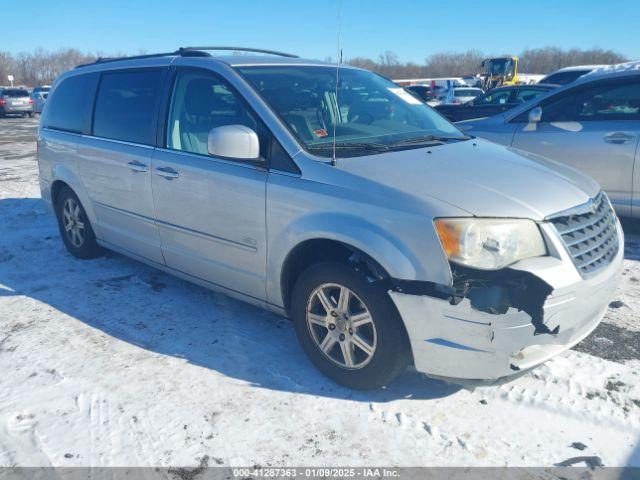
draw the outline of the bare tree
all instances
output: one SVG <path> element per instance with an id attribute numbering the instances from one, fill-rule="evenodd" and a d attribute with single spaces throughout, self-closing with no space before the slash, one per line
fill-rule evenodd
<path id="1" fill-rule="evenodd" d="M 13 55 L 8 52 L 0 52 L 0 84 L 8 83 L 6 75 L 14 75 L 15 83 L 30 86 L 50 83 L 61 73 L 83 63 L 88 63 L 99 57 L 123 56 L 127 53 L 107 55 L 101 52 L 86 53 L 74 48 L 66 48 L 52 52 L 39 48 L 31 52 L 23 52 Z M 348 64 L 374 71 L 390 78 L 417 78 L 458 76 L 475 73 L 479 72 L 481 61 L 487 56 L 477 50 L 471 50 L 464 52 L 448 52 L 433 54 L 426 59 L 425 64 L 403 63 L 393 51 L 388 50 L 380 54 L 377 59 L 372 59 L 359 57 L 348 60 Z M 520 54 L 520 71 L 531 73 L 547 73 L 565 66 L 585 64 L 608 64 L 619 63 L 626 60 L 624 56 L 614 51 L 597 48 L 586 50 L 574 49 L 566 50 L 556 47 L 547 47 L 536 49 L 527 49 Z M 144 53 L 144 49 L 137 52 Z"/>
<path id="2" fill-rule="evenodd" d="M 565 50 L 555 47 L 547 47 L 536 49 L 527 49 L 520 54 L 520 70 L 532 73 L 548 73 L 563 67 L 579 65 L 606 64 L 615 64 L 627 61 L 626 57 L 614 51 L 597 48 L 586 50 L 575 49 Z"/>
<path id="3" fill-rule="evenodd" d="M 0 86 L 8 82 L 8 75 L 14 74 L 15 69 L 13 56 L 8 52 L 0 51 Z"/>
<path id="4" fill-rule="evenodd" d="M 427 76 L 434 77 L 445 77 L 466 75 L 478 73 L 482 61 L 485 57 L 482 52 L 475 50 L 468 50 L 470 51 L 459 53 L 441 53 L 432 55 L 426 59 L 426 66 Z"/>
<path id="5" fill-rule="evenodd" d="M 494 55 L 486 55 L 482 52 L 477 50 L 471 50 L 464 52 L 448 52 L 433 54 L 427 58 L 424 65 L 412 63 L 402 63 L 394 52 L 386 51 L 379 55 L 378 60 L 360 57 L 348 60 L 348 64 L 371 70 L 391 78 L 433 78 L 469 75 L 479 73 L 482 60 Z M 596 48 L 586 50 L 574 49 L 566 50 L 556 47 L 544 47 L 546 48 L 524 50 L 519 56 L 520 60 L 519 71 L 530 73 L 549 73 L 559 68 L 575 65 L 600 64 L 614 64 L 626 61 L 625 56 L 611 50 Z M 509 56 L 512 54 L 503 54 L 502 56 Z"/>

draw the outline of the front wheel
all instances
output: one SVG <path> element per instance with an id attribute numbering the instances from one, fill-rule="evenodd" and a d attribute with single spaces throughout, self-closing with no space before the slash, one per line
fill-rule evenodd
<path id="1" fill-rule="evenodd" d="M 336 382 L 349 388 L 362 389 L 378 388 L 389 383 L 406 368 L 410 357 L 410 347 L 402 321 L 385 288 L 378 282 L 370 282 L 361 274 L 344 264 L 328 262 L 311 266 L 298 278 L 292 297 L 292 316 L 298 338 L 306 354 L 319 370 Z"/>

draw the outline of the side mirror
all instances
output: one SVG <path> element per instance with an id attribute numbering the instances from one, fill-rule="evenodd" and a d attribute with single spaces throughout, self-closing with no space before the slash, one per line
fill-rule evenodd
<path id="1" fill-rule="evenodd" d="M 241 160 L 255 160 L 259 158 L 259 142 L 257 134 L 250 128 L 243 125 L 228 125 L 214 128 L 208 133 L 208 153 L 213 156 Z"/>
<path id="2" fill-rule="evenodd" d="M 529 123 L 537 123 L 541 121 L 542 117 L 542 108 L 538 106 L 529 111 L 528 118 Z"/>

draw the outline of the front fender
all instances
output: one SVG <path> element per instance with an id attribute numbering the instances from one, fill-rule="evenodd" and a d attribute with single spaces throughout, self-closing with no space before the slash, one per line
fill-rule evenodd
<path id="1" fill-rule="evenodd" d="M 281 230 L 280 234 L 270 239 L 268 258 L 267 287 L 267 299 L 269 303 L 282 306 L 283 302 L 280 281 L 284 264 L 289 253 L 298 245 L 308 240 L 324 239 L 337 241 L 358 249 L 371 257 L 382 266 L 391 277 L 406 280 L 416 280 L 424 277 L 424 268 L 419 260 L 403 242 L 378 226 L 358 216 L 332 212 L 313 214 L 297 219 Z M 433 280 L 445 283 L 450 283 L 450 273 L 448 268 L 442 270 L 440 277 Z"/>

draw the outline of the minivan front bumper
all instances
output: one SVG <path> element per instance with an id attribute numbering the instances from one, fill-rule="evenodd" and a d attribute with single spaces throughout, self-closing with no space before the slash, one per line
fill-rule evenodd
<path id="1" fill-rule="evenodd" d="M 415 367 L 418 371 L 435 376 L 463 379 L 489 380 L 504 377 L 535 366 L 570 348 L 587 336 L 595 329 L 603 317 L 620 279 L 624 254 L 623 232 L 618 221 L 619 250 L 611 263 L 589 278 L 581 278 L 569 257 L 562 250 L 559 258 L 545 257 L 523 262 L 516 268 L 527 275 L 531 274 L 547 283 L 552 289 L 542 305 L 544 332 L 535 326 L 531 314 L 510 306 L 505 313 L 481 311 L 466 297 L 455 305 L 449 300 L 429 295 L 415 295 L 393 290 L 389 292 L 405 324 L 411 344 Z M 548 226 L 550 236 L 552 227 Z"/>

